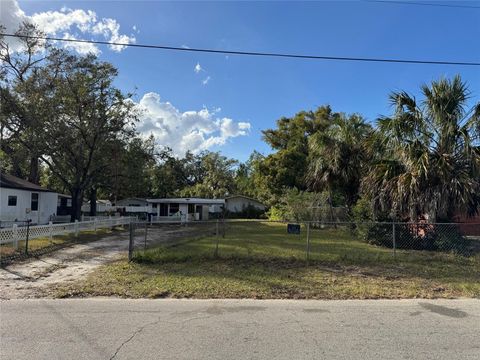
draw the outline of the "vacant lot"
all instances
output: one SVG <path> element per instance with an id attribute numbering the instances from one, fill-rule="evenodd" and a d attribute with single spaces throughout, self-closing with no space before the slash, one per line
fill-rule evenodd
<path id="1" fill-rule="evenodd" d="M 97 268 L 84 282 L 58 287 L 56 295 L 61 297 L 78 296 L 168 297 L 225 298 L 311 298 L 328 299 L 472 297 L 480 297 L 480 256 L 463 257 L 454 254 L 399 250 L 395 260 L 391 250 L 366 244 L 357 240 L 349 229 L 343 228 L 316 229 L 311 231 L 311 251 L 310 262 L 306 261 L 306 235 L 303 228 L 300 235 L 287 235 L 285 224 L 245 222 L 227 226 L 225 238 L 209 235 L 199 239 L 184 238 L 175 245 L 157 245 L 153 248 L 135 252 L 135 261 L 130 263 L 125 259 Z"/>

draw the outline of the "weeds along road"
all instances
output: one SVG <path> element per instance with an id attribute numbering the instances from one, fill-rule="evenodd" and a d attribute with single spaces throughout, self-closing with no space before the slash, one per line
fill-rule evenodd
<path id="1" fill-rule="evenodd" d="M 1 359 L 85 359 L 341 359 L 478 359 L 480 355 L 480 301 L 475 299 L 463 300 L 395 300 L 311 301 L 299 300 L 129 300 L 100 298 L 94 299 L 49 300 L 12 300 L 0 302 Z"/>

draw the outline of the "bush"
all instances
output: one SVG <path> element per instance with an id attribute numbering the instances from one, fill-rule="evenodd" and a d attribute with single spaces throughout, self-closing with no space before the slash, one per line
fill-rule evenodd
<path id="1" fill-rule="evenodd" d="M 231 212 L 227 211 L 225 214 L 225 218 L 230 219 L 258 219 L 265 218 L 265 211 L 261 210 L 250 204 L 249 205 L 243 208 L 242 211 L 238 212 Z"/>
<path id="2" fill-rule="evenodd" d="M 452 224 L 431 224 L 423 223 L 417 224 L 397 223 L 395 226 L 395 240 L 396 248 L 401 249 L 426 250 L 433 251 L 451 251 L 467 255 L 470 253 L 469 240 L 463 236 L 456 225 Z M 391 248 L 393 247 L 393 225 L 388 223 L 358 223 L 356 231 L 359 238 L 371 244 Z"/>

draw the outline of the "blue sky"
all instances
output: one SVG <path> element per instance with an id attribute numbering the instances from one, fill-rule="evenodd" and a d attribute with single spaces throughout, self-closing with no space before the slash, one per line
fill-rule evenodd
<path id="1" fill-rule="evenodd" d="M 480 61 L 480 9 L 453 8 L 364 2 L 239 2 L 191 2 L 89 1 L 76 2 L 68 1 L 42 2 L 19 1 L 18 5 L 28 16 L 49 11 L 59 11 L 63 7 L 94 11 L 98 18 L 113 18 L 119 24 L 121 33 L 135 38 L 136 43 L 212 48 L 217 49 L 280 52 L 340 56 L 395 58 L 459 61 Z M 387 96 L 392 90 L 404 90 L 416 94 L 420 85 L 443 76 L 451 77 L 458 73 L 468 82 L 473 93 L 472 103 L 480 100 L 480 68 L 447 66 L 343 62 L 265 58 L 170 52 L 128 48 L 118 53 L 100 46 L 102 59 L 112 62 L 119 70 L 118 86 L 126 91 L 135 90 L 137 102 L 147 93 L 159 94 L 144 103 L 171 102 L 168 111 L 186 112 L 207 109 L 209 121 L 223 124 L 223 118 L 231 119 L 225 138 L 212 128 L 199 140 L 192 141 L 193 150 L 203 146 L 212 150 L 221 150 L 225 155 L 245 160 L 254 149 L 267 154 L 270 148 L 261 141 L 261 130 L 275 126 L 275 121 L 282 116 L 290 116 L 303 109 L 312 109 L 323 104 L 330 104 L 335 111 L 358 112 L 373 122 L 379 114 L 390 114 Z M 164 141 L 182 141 L 182 150 L 189 146 L 189 136 L 164 135 Z M 71 28 L 70 33 L 81 38 L 95 38 Z M 207 141 L 211 130 L 214 138 L 208 145 L 199 145 L 201 141 Z M 193 70 L 198 62 L 203 69 L 197 73 Z M 196 121 L 197 113 L 184 121 Z M 480 6 L 480 2 L 458 3 Z M 237 123 L 250 123 L 250 131 L 243 125 Z M 185 117 L 176 117 L 179 124 Z"/>

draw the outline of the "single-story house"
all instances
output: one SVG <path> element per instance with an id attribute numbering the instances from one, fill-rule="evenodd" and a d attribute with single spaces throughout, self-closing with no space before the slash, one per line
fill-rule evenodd
<path id="1" fill-rule="evenodd" d="M 468 216 L 465 214 L 459 214 L 455 215 L 453 221 L 458 224 L 459 229 L 462 234 L 466 236 L 475 236 L 480 237 L 480 213 L 473 216 Z"/>
<path id="2" fill-rule="evenodd" d="M 117 201 L 114 205 L 117 210 L 127 213 L 148 213 L 146 214 L 156 213 L 156 209 L 154 212 L 151 204 L 147 199 L 141 198 L 128 198 Z"/>
<path id="3" fill-rule="evenodd" d="M 96 200 L 96 212 L 99 213 L 111 213 L 116 211 L 116 209 L 112 204 L 110 200 L 107 200 L 100 199 Z M 90 211 L 90 201 L 88 201 L 82 205 L 81 210 L 84 213 L 89 213 Z"/>
<path id="4" fill-rule="evenodd" d="M 209 220 L 209 208 L 213 205 L 224 206 L 226 200 L 222 199 L 189 198 L 161 198 L 159 199 L 147 199 L 148 202 L 152 204 L 152 212 L 156 214 L 156 216 L 163 217 L 177 216 L 184 217 L 186 221 L 205 220 Z"/>
<path id="5" fill-rule="evenodd" d="M 59 192 L 58 196 L 57 209 L 57 216 L 64 216 L 71 215 L 72 211 L 72 198 L 70 195 L 64 194 L 60 194 Z"/>
<path id="6" fill-rule="evenodd" d="M 234 213 L 238 213 L 246 210 L 249 206 L 254 208 L 256 210 L 261 211 L 265 211 L 266 206 L 257 200 L 246 196 L 240 195 L 233 195 L 225 198 L 225 207 L 228 212 Z"/>
<path id="7" fill-rule="evenodd" d="M 5 173 L 0 173 L 0 221 L 24 221 L 31 220 L 32 224 L 47 224 L 52 217 L 56 216 L 58 199 L 58 193 L 54 191 Z"/>

